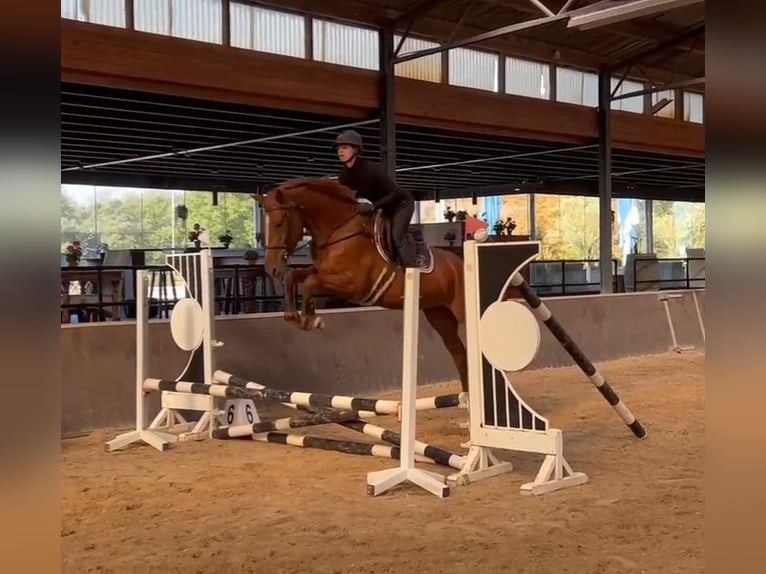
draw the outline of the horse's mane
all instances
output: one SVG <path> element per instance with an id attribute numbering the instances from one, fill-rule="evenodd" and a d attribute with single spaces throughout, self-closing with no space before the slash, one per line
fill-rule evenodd
<path id="1" fill-rule="evenodd" d="M 327 178 L 296 178 L 285 182 L 278 187 L 289 195 L 290 191 L 300 188 L 305 188 L 311 193 L 318 193 L 336 199 L 345 203 L 355 203 L 354 194 L 352 190 L 335 180 Z"/>

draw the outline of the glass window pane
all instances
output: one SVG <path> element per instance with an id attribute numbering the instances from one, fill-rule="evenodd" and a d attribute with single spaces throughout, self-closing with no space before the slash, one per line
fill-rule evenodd
<path id="1" fill-rule="evenodd" d="M 96 188 L 96 216 L 98 231 L 102 241 L 108 244 L 110 249 L 137 249 L 143 247 L 142 230 L 142 203 L 141 190 L 132 188 L 110 187 L 100 187 Z"/>
<path id="2" fill-rule="evenodd" d="M 506 93 L 538 98 L 545 99 L 550 99 L 550 66 L 547 64 L 511 57 L 505 57 L 505 89 Z"/>
<path id="3" fill-rule="evenodd" d="M 398 76 L 438 83 L 442 81 L 442 53 L 438 53 L 408 61 L 395 65 L 395 74 Z M 401 55 L 428 49 L 438 47 L 439 43 L 412 37 L 407 37 L 403 43 L 399 53 Z M 401 36 L 395 34 L 394 41 L 394 50 L 399 44 Z"/>
<path id="4" fill-rule="evenodd" d="M 701 203 L 665 201 L 653 201 L 653 212 L 654 250 L 658 257 L 686 257 L 686 248 L 705 248 L 705 204 Z"/>
<path id="5" fill-rule="evenodd" d="M 319 61 L 360 68 L 375 70 L 379 70 L 379 43 L 377 31 L 318 19 L 313 19 L 313 58 Z"/>
<path id="6" fill-rule="evenodd" d="M 63 253 L 68 245 L 75 240 L 80 241 L 85 255 L 86 250 L 91 249 L 95 251 L 99 241 L 96 222 L 96 194 L 94 186 L 73 185 L 61 184 L 61 252 Z"/>
<path id="7" fill-rule="evenodd" d="M 304 16 L 233 2 L 230 5 L 231 20 L 230 25 L 230 41 L 232 46 L 301 58 L 305 57 L 305 21 Z"/>
<path id="8" fill-rule="evenodd" d="M 664 90 L 653 94 L 652 95 L 652 106 L 656 105 L 661 101 L 665 99 L 669 100 L 670 102 L 653 115 L 658 117 L 675 118 L 676 105 L 675 98 L 675 94 L 674 90 Z"/>
<path id="9" fill-rule="evenodd" d="M 499 55 L 486 52 L 462 48 L 456 48 L 448 52 L 449 64 L 449 84 L 452 85 L 498 92 L 498 75 Z"/>
<path id="10" fill-rule="evenodd" d="M 194 40 L 222 44 L 222 5 L 221 0 L 134 0 L 134 26 L 136 30 Z"/>
<path id="11" fill-rule="evenodd" d="M 702 94 L 690 92 L 684 92 L 684 120 L 695 123 L 703 123 L 704 119 L 704 97 Z"/>
<path id="12" fill-rule="evenodd" d="M 598 107 L 598 75 L 594 73 L 562 67 L 556 67 L 557 84 L 556 87 L 557 92 L 556 97 L 557 101 L 582 105 L 590 107 Z"/>
<path id="13" fill-rule="evenodd" d="M 611 103 L 612 110 L 619 110 L 637 113 L 643 113 L 644 109 L 644 95 L 616 100 Z M 643 83 L 627 79 L 624 80 L 615 93 L 615 90 L 621 78 L 611 77 L 611 87 L 615 96 L 619 96 L 625 94 L 642 90 L 645 88 Z"/>

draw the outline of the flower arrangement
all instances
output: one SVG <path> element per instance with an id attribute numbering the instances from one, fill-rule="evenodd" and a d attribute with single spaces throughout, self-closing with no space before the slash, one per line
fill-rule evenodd
<path id="1" fill-rule="evenodd" d="M 66 259 L 69 265 L 72 266 L 78 265 L 80 260 L 82 256 L 82 249 L 80 241 L 74 239 L 66 248 L 66 254 L 65 252 Z"/>
<path id="2" fill-rule="evenodd" d="M 506 217 L 505 221 L 497 220 L 493 227 L 493 234 L 498 236 L 505 235 L 510 236 L 513 232 L 517 226 L 516 222 L 510 217 Z"/>
<path id="3" fill-rule="evenodd" d="M 229 248 L 230 245 L 233 239 L 233 236 L 231 235 L 231 231 L 227 229 L 225 233 L 221 235 L 218 236 L 218 240 L 223 244 L 224 248 Z"/>
<path id="4" fill-rule="evenodd" d="M 199 248 L 201 244 L 200 235 L 206 230 L 201 227 L 199 223 L 195 223 L 191 231 L 189 231 L 187 236 L 189 240 L 193 243 L 196 248 Z"/>

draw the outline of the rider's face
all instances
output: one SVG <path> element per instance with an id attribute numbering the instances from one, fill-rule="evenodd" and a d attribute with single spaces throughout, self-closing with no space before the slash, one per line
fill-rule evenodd
<path id="1" fill-rule="evenodd" d="M 346 144 L 340 144 L 337 149 L 338 156 L 341 161 L 345 163 L 349 161 L 353 158 L 355 149 L 351 146 Z"/>

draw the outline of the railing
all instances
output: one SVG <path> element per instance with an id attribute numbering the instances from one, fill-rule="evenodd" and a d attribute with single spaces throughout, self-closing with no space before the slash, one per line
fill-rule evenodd
<path id="1" fill-rule="evenodd" d="M 646 291 L 684 289 L 696 289 L 705 287 L 704 267 L 705 257 L 663 258 L 646 257 L 648 258 L 636 258 L 631 262 L 632 280 L 630 285 L 626 284 L 626 289 L 633 291 Z"/>
<path id="2" fill-rule="evenodd" d="M 150 269 L 150 317 L 155 318 L 167 318 L 177 302 L 185 296 L 180 280 L 175 280 L 171 268 L 166 265 L 79 266 L 61 268 L 61 284 L 69 286 L 69 281 L 80 281 L 81 287 L 90 282 L 95 284 L 93 300 L 74 303 L 61 302 L 62 321 L 65 313 L 76 312 L 78 322 L 114 320 L 113 314 L 116 309 L 120 319 L 134 319 L 135 312 L 136 270 Z M 269 277 L 261 264 L 218 264 L 214 266 L 215 311 L 217 315 L 247 314 L 283 311 L 284 292 L 282 283 Z M 547 297 L 570 295 L 598 294 L 600 290 L 599 261 L 583 259 L 579 260 L 540 260 L 532 262 L 529 267 L 529 284 L 541 295 Z M 691 272 L 690 262 L 704 262 L 704 257 L 643 259 L 631 262 L 633 280 L 626 290 L 686 289 L 704 287 L 704 279 Z M 320 293 L 316 296 L 318 308 L 348 308 L 356 306 L 341 299 Z M 625 291 L 617 260 L 612 260 L 613 287 L 615 292 Z M 114 301 L 104 293 L 104 284 L 115 281 L 115 272 L 120 273 L 119 291 Z M 646 268 L 656 265 L 657 273 L 648 279 L 643 277 Z M 301 288 L 296 285 L 294 293 L 297 306 L 301 304 Z M 683 266 L 683 277 L 674 271 L 673 262 Z"/>
<path id="3" fill-rule="evenodd" d="M 128 319 L 135 319 L 136 272 L 140 269 L 150 270 L 149 301 L 150 318 L 167 318 L 177 302 L 186 296 L 182 282 L 168 265 L 90 265 L 84 266 L 61 267 L 61 284 L 69 293 L 62 292 L 61 312 L 63 322 L 70 322 L 72 312 L 76 311 L 76 322 L 85 322 Z M 214 264 L 215 311 L 217 315 L 283 311 L 284 294 L 281 282 L 275 281 L 266 274 L 262 265 L 238 264 Z M 317 299 L 320 305 L 324 302 L 326 306 L 338 306 L 338 302 L 320 295 Z M 301 303 L 300 287 L 296 285 L 294 293 L 297 305 Z M 87 296 L 91 300 L 72 303 L 66 299 Z M 80 283 L 80 293 L 73 292 L 71 285 L 74 281 Z M 111 283 L 111 289 L 109 293 L 104 287 Z"/>
<path id="4" fill-rule="evenodd" d="M 565 260 L 539 260 L 531 262 L 529 272 L 530 278 L 529 283 L 540 295 L 549 296 L 596 294 L 600 293 L 600 265 L 599 260 L 588 259 L 572 260 Z M 618 274 L 618 261 L 613 258 L 612 263 L 613 291 L 619 291 L 621 277 Z"/>

